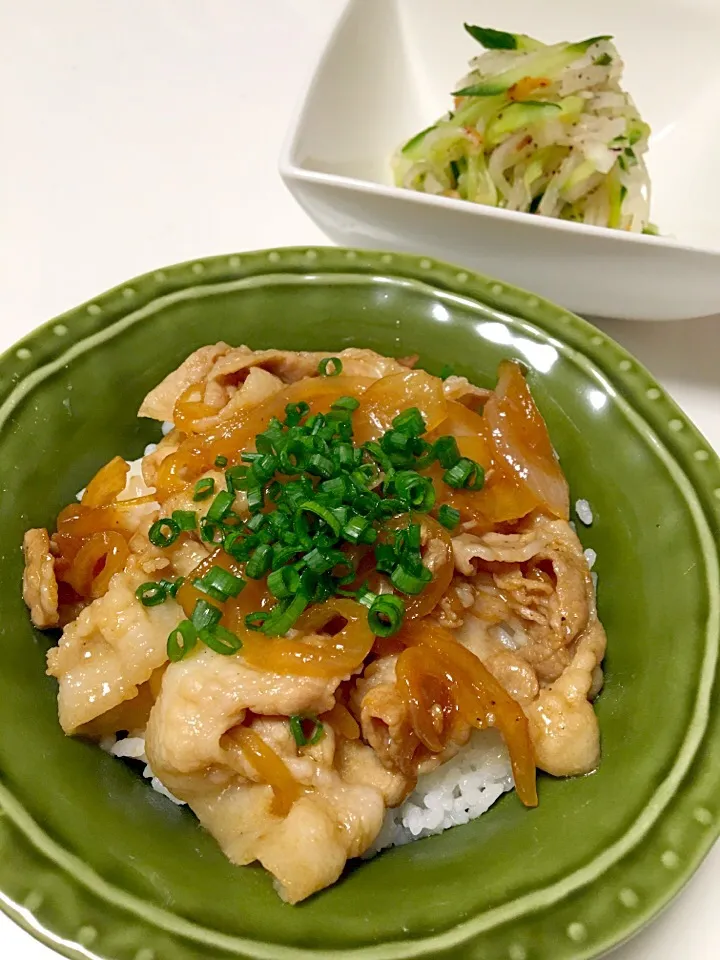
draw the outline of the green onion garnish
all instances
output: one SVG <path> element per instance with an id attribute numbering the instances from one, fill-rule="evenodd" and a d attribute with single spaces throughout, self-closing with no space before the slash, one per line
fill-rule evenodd
<path id="1" fill-rule="evenodd" d="M 232 493 L 225 491 L 221 491 L 216 496 L 206 515 L 206 519 L 209 521 L 220 523 L 230 511 L 235 498 Z"/>
<path id="2" fill-rule="evenodd" d="M 294 715 L 289 718 L 289 726 L 296 743 L 298 747 L 317 744 L 324 734 L 324 726 L 316 717 L 305 717 L 298 715 Z M 304 729 L 304 723 L 312 723 L 312 730 L 310 734 L 306 735 Z"/>
<path id="3" fill-rule="evenodd" d="M 228 469 L 225 473 L 225 479 L 228 492 L 232 493 L 247 489 L 247 485 L 249 473 L 249 469 L 247 466 L 239 465 Z"/>
<path id="4" fill-rule="evenodd" d="M 248 578 L 257 580 L 262 578 L 270 569 L 272 561 L 273 552 L 271 547 L 266 544 L 260 544 L 254 551 L 247 563 L 245 569 L 245 573 Z"/>
<path id="5" fill-rule="evenodd" d="M 261 510 L 264 505 L 264 489 L 259 483 L 250 487 L 247 491 L 247 498 L 248 508 L 251 513 L 255 513 Z"/>
<path id="6" fill-rule="evenodd" d="M 341 529 L 341 524 L 332 512 L 330 508 L 313 501 L 308 500 L 299 505 L 299 511 L 313 514 L 322 519 L 337 537 Z"/>
<path id="7" fill-rule="evenodd" d="M 242 648 L 242 641 L 238 636 L 225 628 L 216 624 L 214 627 L 206 628 L 199 630 L 199 639 L 207 646 L 214 651 L 219 654 L 228 656 L 236 653 Z"/>
<path id="8" fill-rule="evenodd" d="M 390 594 L 381 594 L 375 598 L 370 607 L 368 615 L 368 622 L 371 630 L 376 636 L 387 637 L 397 632 L 401 627 L 405 611 L 405 605 L 401 598 Z"/>
<path id="9" fill-rule="evenodd" d="M 149 541 L 155 546 L 161 548 L 165 548 L 173 544 L 177 539 L 180 533 L 180 528 L 175 520 L 168 518 L 163 518 L 154 522 L 149 529 L 148 536 Z"/>
<path id="10" fill-rule="evenodd" d="M 172 514 L 172 519 L 177 525 L 180 531 L 194 531 L 197 526 L 197 515 L 195 511 L 183 510 L 175 510 Z"/>
<path id="11" fill-rule="evenodd" d="M 221 618 L 222 614 L 219 608 L 200 598 L 196 603 L 192 613 L 191 620 L 193 627 L 198 631 L 215 626 Z"/>
<path id="12" fill-rule="evenodd" d="M 393 585 L 396 589 L 403 593 L 411 595 L 417 595 L 425 588 L 432 579 L 431 571 L 427 567 L 420 565 L 416 572 L 407 568 L 402 565 L 398 565 L 393 571 L 390 578 Z"/>
<path id="13" fill-rule="evenodd" d="M 206 593 L 214 599 L 224 602 L 230 597 L 236 597 L 246 585 L 244 580 L 221 567 L 213 565 L 201 578 L 193 580 L 193 585 L 202 592 Z"/>
<path id="14" fill-rule="evenodd" d="M 433 484 L 429 478 L 421 476 L 413 471 L 399 471 L 392 479 L 392 485 L 398 498 L 406 502 L 409 508 L 418 511 L 429 511 L 434 504 L 436 496 Z"/>
<path id="15" fill-rule="evenodd" d="M 262 632 L 269 636 L 283 636 L 290 630 L 301 615 L 310 601 L 304 592 L 299 591 L 288 601 L 282 601 L 272 609 L 261 627 Z"/>
<path id="16" fill-rule="evenodd" d="M 161 579 L 159 582 L 164 588 L 169 597 L 175 598 L 178 591 L 184 582 L 185 577 L 179 577 L 174 580 Z"/>
<path id="17" fill-rule="evenodd" d="M 355 597 L 356 601 L 370 609 L 378 596 L 377 594 L 371 591 L 366 586 L 363 586 L 356 592 Z"/>
<path id="18" fill-rule="evenodd" d="M 343 365 L 341 360 L 336 357 L 328 357 L 320 360 L 318 367 L 318 372 L 323 376 L 338 376 L 342 371 Z"/>
<path id="19" fill-rule="evenodd" d="M 223 542 L 224 536 L 223 528 L 222 524 L 209 519 L 206 517 L 202 517 L 199 523 L 201 539 L 206 542 L 212 544 L 218 544 Z"/>
<path id="20" fill-rule="evenodd" d="M 161 604 L 167 599 L 168 592 L 163 582 L 149 581 L 140 585 L 135 592 L 136 598 L 145 606 L 149 607 Z"/>
<path id="21" fill-rule="evenodd" d="M 425 421 L 420 411 L 417 407 L 413 407 L 407 409 L 392 420 L 392 426 L 400 432 L 406 434 L 411 437 L 417 437 L 426 432 L 427 428 Z"/>
<path id="22" fill-rule="evenodd" d="M 214 464 L 216 468 L 224 468 L 228 462 L 228 458 L 219 454 L 215 459 Z"/>
<path id="23" fill-rule="evenodd" d="M 450 364 L 445 364 L 442 368 L 439 375 L 441 380 L 445 380 L 450 376 L 454 375 L 454 369 Z"/>
<path id="24" fill-rule="evenodd" d="M 297 571 L 291 566 L 284 566 L 274 570 L 268 575 L 267 582 L 268 590 L 278 599 L 283 599 L 291 597 L 297 592 L 300 582 L 300 577 Z"/>
<path id="25" fill-rule="evenodd" d="M 179 662 L 192 651 L 196 644 L 198 639 L 196 630 L 191 622 L 187 620 L 182 620 L 175 629 L 170 632 L 167 642 L 167 654 L 169 659 L 173 662 Z"/>
<path id="26" fill-rule="evenodd" d="M 484 481 L 484 471 L 481 465 L 470 459 L 466 458 L 461 458 L 453 467 L 445 472 L 443 476 L 443 481 L 448 485 L 457 489 L 466 488 L 472 490 L 478 490 L 482 488 Z"/>
<path id="27" fill-rule="evenodd" d="M 438 514 L 438 521 L 449 530 L 453 530 L 459 523 L 461 515 L 459 510 L 447 504 L 443 504 L 439 509 Z"/>
<path id="28" fill-rule="evenodd" d="M 269 614 L 267 611 L 258 611 L 249 613 L 245 616 L 244 621 L 245 625 L 248 629 L 258 631 L 262 630 L 263 625 L 268 618 Z"/>
<path id="29" fill-rule="evenodd" d="M 195 484 L 193 496 L 193 501 L 201 501 L 209 498 L 214 491 L 215 481 L 213 478 L 202 478 Z"/>
<path id="30" fill-rule="evenodd" d="M 435 457 L 442 467 L 447 470 L 453 467 L 461 458 L 456 439 L 451 436 L 443 436 L 438 439 L 434 445 L 433 451 Z"/>
<path id="31" fill-rule="evenodd" d="M 331 410 L 336 411 L 342 411 L 353 412 L 359 407 L 360 401 L 353 397 L 345 396 L 339 398 L 331 404 Z"/>
<path id="32" fill-rule="evenodd" d="M 285 406 L 285 412 L 286 416 L 285 423 L 289 426 L 297 426 L 309 412 L 310 408 L 306 402 L 302 401 L 298 403 L 291 403 Z"/>

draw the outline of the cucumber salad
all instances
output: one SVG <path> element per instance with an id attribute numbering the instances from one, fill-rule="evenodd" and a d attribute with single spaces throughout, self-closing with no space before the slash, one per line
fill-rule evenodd
<path id="1" fill-rule="evenodd" d="M 650 132 L 629 95 L 621 87 L 623 63 L 610 37 L 595 37 L 579 42 L 547 45 L 528 36 L 465 24 L 466 31 L 486 49 L 470 62 L 471 69 L 453 91 L 454 108 L 434 124 L 418 133 L 397 150 L 392 162 L 396 184 L 409 189 L 497 207 L 634 232 L 657 233 L 649 218 L 650 184 L 644 158 Z"/>

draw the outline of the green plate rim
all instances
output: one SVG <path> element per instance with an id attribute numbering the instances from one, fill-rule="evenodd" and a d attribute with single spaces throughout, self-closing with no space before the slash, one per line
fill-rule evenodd
<path id="1" fill-rule="evenodd" d="M 361 274 L 419 282 L 484 304 L 541 329 L 553 340 L 587 358 L 652 431 L 688 481 L 716 545 L 720 537 L 720 458 L 685 415 L 640 363 L 618 344 L 583 319 L 531 293 L 486 276 L 433 259 L 415 255 L 330 247 L 298 247 L 271 249 L 191 260 L 139 276 L 41 325 L 0 356 L 0 419 L 48 366 L 57 362 L 76 346 L 89 340 L 104 339 L 111 329 L 142 321 L 142 309 L 161 298 L 200 285 L 229 282 L 272 274 Z M 650 834 L 672 817 L 678 826 L 692 824 L 692 835 L 684 840 L 682 862 L 673 848 L 662 849 L 656 864 L 662 883 L 650 902 L 634 903 L 629 889 L 620 890 L 619 898 L 626 908 L 626 917 L 605 937 L 596 929 L 591 936 L 581 922 L 570 923 L 565 933 L 576 946 L 576 960 L 590 960 L 626 939 L 652 919 L 689 879 L 720 833 L 716 791 L 705 789 L 720 780 L 720 762 L 711 763 L 712 746 L 720 747 L 718 731 L 709 729 L 720 707 L 710 701 L 708 685 L 708 721 L 680 782 L 633 845 L 618 858 L 654 855 L 657 838 Z M 57 848 L 4 787 L 0 786 L 3 855 L 10 857 L 28 847 L 72 892 L 78 903 L 104 898 L 109 920 L 114 914 L 135 924 L 157 928 L 156 909 L 137 910 L 123 893 L 99 893 L 93 873 Z M 94 927 L 80 925 L 74 942 L 35 921 L 33 911 L 39 907 L 32 895 L 21 906 L 0 892 L 0 908 L 33 936 L 64 956 L 78 960 L 113 954 L 102 952 L 101 935 Z M 168 935 L 181 939 L 192 957 L 192 943 L 231 956 L 250 956 L 271 960 L 293 957 L 316 958 L 331 956 L 322 950 L 288 948 L 225 937 L 203 937 L 207 932 L 167 913 L 170 922 L 160 925 Z M 478 934 L 472 920 L 430 937 L 344 951 L 331 954 L 367 960 L 435 955 L 435 951 L 465 943 L 470 951 Z M 717 666 L 717 587 L 708 650 L 711 667 Z M 537 912 L 550 907 L 541 889 L 530 894 Z M 152 960 L 156 953 L 141 948 L 135 960 Z M 523 947 L 502 955 L 521 960 Z M 579 896 L 592 896 L 589 886 Z"/>

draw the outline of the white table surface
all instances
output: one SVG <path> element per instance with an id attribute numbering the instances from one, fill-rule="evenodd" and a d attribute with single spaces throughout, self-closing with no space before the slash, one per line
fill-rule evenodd
<path id="1" fill-rule="evenodd" d="M 342 5 L 342 0 L 66 0 L 3 1 L 0 7 L 0 350 L 5 348 L 36 325 L 126 279 L 156 267 L 199 256 L 280 245 L 328 242 L 285 190 L 276 171 L 280 146 L 299 88 Z M 605 322 L 602 326 L 640 358 L 675 397 L 716 448 L 720 451 L 720 317 L 681 324 Z M 613 960 L 713 960 L 720 956 L 720 925 L 717 919 L 720 890 L 720 844 L 678 899 L 652 926 L 613 954 Z M 55 955 L 0 915 L 0 956 L 20 960 L 49 960 Z"/>

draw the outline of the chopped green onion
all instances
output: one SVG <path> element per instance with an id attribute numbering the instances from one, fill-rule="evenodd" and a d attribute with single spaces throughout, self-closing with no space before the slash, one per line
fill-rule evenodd
<path id="1" fill-rule="evenodd" d="M 179 623 L 177 627 L 170 632 L 167 642 L 167 654 L 169 659 L 173 662 L 178 662 L 188 655 L 196 645 L 198 639 L 196 630 L 192 623 L 188 620 L 184 620 Z"/>
<path id="2" fill-rule="evenodd" d="M 267 516 L 263 514 L 255 514 L 247 521 L 246 525 L 247 529 L 255 533 L 261 529 L 267 522 Z"/>
<path id="3" fill-rule="evenodd" d="M 340 475 L 327 480 L 319 484 L 318 491 L 340 502 L 345 498 L 349 498 L 352 493 L 352 485 L 348 478 L 344 475 Z"/>
<path id="4" fill-rule="evenodd" d="M 335 536 L 339 536 L 341 529 L 341 524 L 332 512 L 330 508 L 318 503 L 314 501 L 307 500 L 299 505 L 298 510 L 303 513 L 311 513 L 315 515 L 325 522 L 332 531 Z"/>
<path id="5" fill-rule="evenodd" d="M 247 490 L 247 499 L 248 509 L 250 513 L 257 513 L 264 507 L 264 491 L 262 486 L 258 484 L 251 487 Z"/>
<path id="6" fill-rule="evenodd" d="M 403 532 L 407 545 L 408 551 L 419 552 L 422 542 L 422 529 L 420 523 L 410 523 Z"/>
<path id="7" fill-rule="evenodd" d="M 214 463 L 215 467 L 220 468 L 224 468 L 228 462 L 228 458 L 219 454 L 215 459 Z"/>
<path id="8" fill-rule="evenodd" d="M 273 503 L 277 503 L 283 493 L 283 487 L 281 483 L 277 481 L 273 481 L 267 488 L 266 493 L 269 500 Z"/>
<path id="9" fill-rule="evenodd" d="M 369 609 L 370 609 L 375 601 L 378 597 L 378 595 L 367 588 L 367 586 L 363 586 L 356 592 L 355 597 L 356 601 Z"/>
<path id="10" fill-rule="evenodd" d="M 208 543 L 215 544 L 223 543 L 224 535 L 222 525 L 203 516 L 200 521 L 200 535 L 202 540 Z"/>
<path id="11" fill-rule="evenodd" d="M 343 470 L 352 470 L 355 465 L 354 449 L 352 444 L 348 442 L 342 442 L 334 446 L 333 453 L 339 468 Z"/>
<path id="12" fill-rule="evenodd" d="M 303 592 L 298 592 L 289 601 L 282 601 L 270 611 L 268 616 L 260 628 L 267 636 L 283 636 L 291 629 L 308 604 L 309 600 Z"/>
<path id="13" fill-rule="evenodd" d="M 393 571 L 390 578 L 393 585 L 400 592 L 414 596 L 422 592 L 422 591 L 432 579 L 432 573 L 427 567 L 421 566 L 420 571 L 417 575 L 402 565 L 398 565 Z"/>
<path id="14" fill-rule="evenodd" d="M 163 579 L 159 581 L 170 597 L 175 598 L 179 589 L 183 585 L 185 578 L 183 577 L 179 577 L 174 580 Z"/>
<path id="15" fill-rule="evenodd" d="M 443 475 L 443 481 L 450 486 L 457 489 L 466 488 L 472 490 L 477 490 L 482 488 L 484 481 L 484 471 L 481 465 L 467 458 L 461 458 L 454 466 Z"/>
<path id="16" fill-rule="evenodd" d="M 195 511 L 183 510 L 175 510 L 172 514 L 172 519 L 177 525 L 180 531 L 192 531 L 196 529 L 197 523 L 197 515 Z"/>
<path id="17" fill-rule="evenodd" d="M 452 366 L 446 363 L 442 368 L 439 375 L 441 380 L 445 380 L 454 375 L 454 370 Z"/>
<path id="18" fill-rule="evenodd" d="M 372 529 L 372 522 L 365 517 L 355 514 L 350 519 L 344 526 L 342 530 L 343 537 L 352 543 L 368 542 L 364 539 L 367 535 L 369 530 Z"/>
<path id="19" fill-rule="evenodd" d="M 234 530 L 225 535 L 223 546 L 224 550 L 235 559 L 239 561 L 243 561 L 247 559 L 249 555 L 247 548 L 247 540 L 249 539 L 245 532 L 241 530 Z"/>
<path id="20" fill-rule="evenodd" d="M 334 471 L 334 466 L 331 459 L 318 453 L 316 453 L 310 456 L 306 469 L 308 472 L 321 477 L 328 478 L 332 476 Z"/>
<path id="21" fill-rule="evenodd" d="M 245 581 L 239 577 L 219 566 L 213 565 L 202 578 L 194 580 L 193 584 L 203 591 L 208 593 L 211 589 L 221 595 L 214 598 L 224 601 L 231 597 L 236 597 L 241 592 L 245 585 Z"/>
<path id="22" fill-rule="evenodd" d="M 233 493 L 239 491 L 243 491 L 247 489 L 249 473 L 249 469 L 247 466 L 239 465 L 228 469 L 225 473 L 225 478 L 228 492 Z"/>
<path id="23" fill-rule="evenodd" d="M 167 599 L 167 589 L 163 582 L 149 581 L 140 585 L 135 592 L 136 598 L 145 606 L 149 607 L 161 604 Z"/>
<path id="24" fill-rule="evenodd" d="M 438 512 L 438 521 L 449 530 L 453 530 L 459 523 L 461 515 L 459 510 L 447 504 L 442 504 Z"/>
<path id="25" fill-rule="evenodd" d="M 298 747 L 302 747 L 317 744 L 324 734 L 324 726 L 316 717 L 305 717 L 298 715 L 294 715 L 289 718 L 289 725 L 292 734 Z M 303 724 L 310 721 L 313 725 L 312 731 L 309 736 L 305 734 Z"/>
<path id="26" fill-rule="evenodd" d="M 382 594 L 377 596 L 370 607 L 368 615 L 368 623 L 372 632 L 377 636 L 386 637 L 393 635 L 400 629 L 404 618 L 405 606 L 401 598 L 391 594 Z"/>
<path id="27" fill-rule="evenodd" d="M 461 458 L 457 442 L 454 436 L 442 436 L 435 442 L 433 450 L 435 458 L 445 470 L 452 468 Z"/>
<path id="28" fill-rule="evenodd" d="M 267 582 L 268 590 L 278 599 L 284 599 L 292 596 L 297 592 L 300 582 L 300 577 L 296 570 L 290 566 L 284 566 L 274 570 L 268 575 Z"/>
<path id="29" fill-rule="evenodd" d="M 411 447 L 411 437 L 404 433 L 396 430 L 390 430 L 384 434 L 380 441 L 382 449 L 389 454 L 405 454 L 409 452 Z"/>
<path id="30" fill-rule="evenodd" d="M 198 631 L 215 626 L 221 618 L 222 614 L 219 608 L 200 598 L 196 603 L 191 616 L 191 621 L 194 628 Z"/>
<path id="31" fill-rule="evenodd" d="M 375 546 L 375 561 L 378 572 L 391 574 L 397 564 L 397 555 L 393 545 L 386 543 L 377 543 Z"/>
<path id="32" fill-rule="evenodd" d="M 304 471 L 307 465 L 311 452 L 311 448 L 306 438 L 291 439 L 281 450 L 279 456 L 279 465 L 283 473 L 292 475 Z"/>
<path id="33" fill-rule="evenodd" d="M 206 628 L 199 630 L 199 637 L 202 642 L 216 653 L 227 656 L 237 653 L 242 648 L 242 642 L 238 636 L 220 625 L 216 625 L 210 628 Z"/>
<path id="34" fill-rule="evenodd" d="M 432 481 L 426 477 L 422 477 L 414 471 L 399 471 L 393 478 L 393 486 L 398 498 L 404 501 L 414 510 L 425 511 L 431 509 L 434 504 L 436 496 Z"/>
<path id="35" fill-rule="evenodd" d="M 201 478 L 195 485 L 193 497 L 194 502 L 201 501 L 209 498 L 213 494 L 215 486 L 215 480 L 212 478 Z"/>
<path id="36" fill-rule="evenodd" d="M 295 426 L 299 424 L 305 416 L 309 413 L 310 409 L 309 405 L 304 401 L 288 404 L 285 408 L 286 419 L 285 421 L 288 426 Z"/>
<path id="37" fill-rule="evenodd" d="M 420 411 L 417 407 L 411 407 L 401 413 L 392 420 L 392 426 L 400 432 L 412 437 L 417 437 L 426 432 L 427 428 L 426 423 Z"/>
<path id="38" fill-rule="evenodd" d="M 163 548 L 170 546 L 176 541 L 180 533 L 180 528 L 176 522 L 169 518 L 163 518 L 154 522 L 149 529 L 148 536 L 149 541 L 156 547 Z"/>
<path id="39" fill-rule="evenodd" d="M 220 522 L 223 520 L 230 510 L 234 501 L 234 497 L 232 493 L 225 491 L 221 491 L 216 496 L 206 515 L 207 521 Z"/>
<path id="40" fill-rule="evenodd" d="M 383 449 L 380 444 L 374 441 L 369 441 L 363 445 L 363 449 L 378 463 L 380 467 L 386 474 L 392 470 L 392 462 Z"/>
<path id="41" fill-rule="evenodd" d="M 262 484 L 266 483 L 272 479 L 279 466 L 278 458 L 272 454 L 263 454 L 260 458 L 255 461 L 253 465 L 253 473 L 258 482 Z"/>
<path id="42" fill-rule="evenodd" d="M 338 376 L 342 371 L 343 365 L 341 360 L 337 357 L 329 357 L 321 360 L 318 366 L 318 372 L 323 376 Z M 332 367 L 330 370 L 329 368 L 332 363 Z"/>
<path id="43" fill-rule="evenodd" d="M 268 618 L 270 612 L 266 611 L 257 611 L 245 614 L 244 622 L 247 629 L 258 631 L 262 630 L 263 625 Z"/>
<path id="44" fill-rule="evenodd" d="M 350 564 L 348 558 L 341 551 L 335 550 L 325 551 L 315 547 L 302 558 L 310 571 L 318 577 L 340 565 L 344 565 L 350 569 Z"/>
<path id="45" fill-rule="evenodd" d="M 247 563 L 245 569 L 245 573 L 248 578 L 257 580 L 260 579 L 269 571 L 272 561 L 273 552 L 271 547 L 266 544 L 260 544 L 254 551 Z"/>
<path id="46" fill-rule="evenodd" d="M 295 557 L 299 550 L 298 545 L 293 545 L 281 546 L 277 544 L 273 546 L 273 557 L 271 567 L 272 571 L 280 570 Z"/>
<path id="47" fill-rule="evenodd" d="M 331 410 L 338 411 L 344 411 L 353 412 L 359 407 L 360 401 L 354 397 L 344 396 L 339 398 L 331 404 Z"/>

